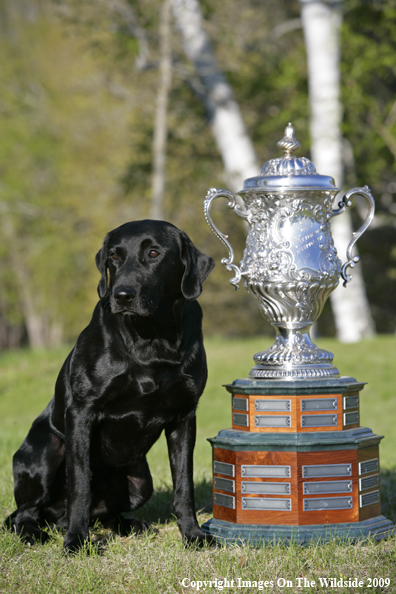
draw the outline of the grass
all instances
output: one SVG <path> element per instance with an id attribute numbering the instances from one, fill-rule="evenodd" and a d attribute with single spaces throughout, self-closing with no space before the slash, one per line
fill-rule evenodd
<path id="1" fill-rule="evenodd" d="M 117 538 L 109 544 L 103 556 L 92 546 L 75 556 L 66 558 L 62 552 L 62 535 L 56 532 L 45 546 L 26 547 L 12 534 L 0 529 L 0 592 L 29 594 L 88 593 L 187 593 L 200 591 L 213 592 L 256 592 L 260 590 L 271 592 L 322 592 L 334 590 L 321 586 L 319 578 L 354 579 L 363 581 L 362 587 L 344 585 L 334 589 L 337 593 L 374 592 L 396 592 L 396 537 L 380 543 L 365 541 L 352 546 L 340 541 L 306 547 L 276 545 L 255 549 L 248 547 L 230 547 L 198 551 L 184 549 L 172 512 L 172 490 L 165 441 L 161 437 L 148 456 L 156 490 L 152 498 L 136 516 L 156 522 L 158 534 L 141 537 Z M 20 351 L 3 353 L 0 357 L 0 514 L 3 518 L 14 508 L 11 462 L 13 452 L 18 448 L 35 417 L 44 407 L 51 396 L 57 373 L 68 350 L 62 349 L 38 352 Z M 382 502 L 386 516 L 396 521 L 396 433 L 394 429 L 396 410 L 394 352 L 396 338 L 388 336 L 353 345 L 342 345 L 333 340 L 318 341 L 319 345 L 335 353 L 335 362 L 343 375 L 350 375 L 368 383 L 361 395 L 361 424 L 371 427 L 373 431 L 386 437 L 381 444 Z M 206 439 L 215 436 L 219 430 L 230 426 L 230 396 L 221 385 L 246 376 L 252 364 L 252 354 L 269 346 L 268 336 L 261 339 L 235 340 L 210 339 L 206 341 L 209 367 L 209 380 L 198 410 L 198 431 L 195 455 L 195 480 L 197 509 L 200 523 L 211 517 L 211 448 Z M 390 585 L 369 587 L 369 578 L 390 579 Z M 200 586 L 197 581 L 212 581 L 212 585 Z M 99 525 L 95 531 L 100 536 L 101 530 Z"/>

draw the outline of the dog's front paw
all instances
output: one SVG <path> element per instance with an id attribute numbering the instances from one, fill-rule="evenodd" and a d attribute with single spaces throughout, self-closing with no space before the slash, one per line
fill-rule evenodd
<path id="1" fill-rule="evenodd" d="M 63 546 L 65 553 L 74 553 L 81 549 L 84 545 L 84 543 L 88 536 L 82 533 L 77 533 L 68 531 L 65 536 Z"/>
<path id="2" fill-rule="evenodd" d="M 49 534 L 41 529 L 37 523 L 33 521 L 25 521 L 23 525 L 19 525 L 22 523 L 15 522 L 12 526 L 12 529 L 16 532 L 24 543 L 30 546 L 33 546 L 37 544 L 43 544 L 49 540 Z"/>
<path id="3" fill-rule="evenodd" d="M 183 534 L 183 540 L 186 547 L 199 548 L 203 548 L 207 544 L 212 547 L 217 545 L 216 541 L 214 537 L 206 533 L 198 527 Z"/>

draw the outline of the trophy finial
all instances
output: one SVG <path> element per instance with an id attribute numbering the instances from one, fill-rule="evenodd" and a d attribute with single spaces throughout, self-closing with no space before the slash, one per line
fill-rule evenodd
<path id="1" fill-rule="evenodd" d="M 296 139 L 294 134 L 295 132 L 294 127 L 290 121 L 285 129 L 284 137 L 276 144 L 284 151 L 285 157 L 291 157 L 294 151 L 298 149 L 301 145 Z"/>

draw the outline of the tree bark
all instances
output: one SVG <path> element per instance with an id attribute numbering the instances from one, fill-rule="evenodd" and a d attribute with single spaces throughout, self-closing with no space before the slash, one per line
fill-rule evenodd
<path id="1" fill-rule="evenodd" d="M 171 85 L 172 75 L 172 65 L 170 35 L 170 0 L 163 0 L 161 15 L 160 30 L 160 78 L 157 95 L 153 144 L 152 198 L 151 211 L 151 218 L 160 220 L 164 218 L 164 212 L 163 201 L 164 203 L 166 153 L 167 139 L 167 122 L 168 102 Z"/>
<path id="2" fill-rule="evenodd" d="M 20 304 L 26 327 L 29 345 L 33 348 L 42 348 L 46 346 L 46 326 L 44 316 L 38 312 L 34 302 L 34 296 L 35 292 L 30 281 L 30 276 L 24 261 L 23 255 L 18 248 L 18 242 L 11 219 L 4 215 L 2 219 L 2 227 L 3 235 L 13 247 L 10 251 L 10 257 L 13 271 L 15 275 L 18 285 L 18 293 Z"/>
<path id="3" fill-rule="evenodd" d="M 218 65 L 210 42 L 204 28 L 202 14 L 198 0 L 171 0 L 175 24 L 181 35 L 185 54 L 194 65 L 195 73 L 194 88 L 205 105 L 214 137 L 223 161 L 228 185 L 234 191 L 241 190 L 245 179 L 259 174 L 260 169 L 258 165 L 254 148 L 246 129 L 237 103 L 232 90 L 225 78 Z"/>
<path id="4" fill-rule="evenodd" d="M 319 173 L 334 177 L 337 187 L 343 188 L 343 167 L 341 126 L 342 112 L 340 100 L 340 47 L 339 36 L 342 19 L 341 2 L 335 2 L 300 0 L 302 21 L 307 54 L 310 110 L 311 150 L 312 160 Z M 353 279 L 346 289 L 341 285 L 333 292 L 330 298 L 336 327 L 337 337 L 343 342 L 354 342 L 374 334 L 374 325 L 366 295 L 361 269 L 358 265 L 353 271 Z M 341 215 L 332 219 L 332 234 L 341 259 L 345 261 L 346 248 L 352 237 L 353 231 L 350 212 L 346 211 Z"/>

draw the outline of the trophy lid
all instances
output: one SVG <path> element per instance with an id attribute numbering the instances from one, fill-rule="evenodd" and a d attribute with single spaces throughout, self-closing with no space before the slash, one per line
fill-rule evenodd
<path id="1" fill-rule="evenodd" d="M 292 154 L 302 145 L 295 139 L 293 124 L 289 123 L 285 130 L 284 137 L 277 144 L 284 152 L 284 157 L 272 159 L 265 163 L 259 176 L 245 179 L 243 189 L 239 194 L 251 191 L 267 189 L 271 191 L 279 191 L 304 189 L 317 190 L 324 190 L 339 191 L 332 177 L 318 174 L 312 162 L 308 159 L 304 157 L 297 157 Z"/>

